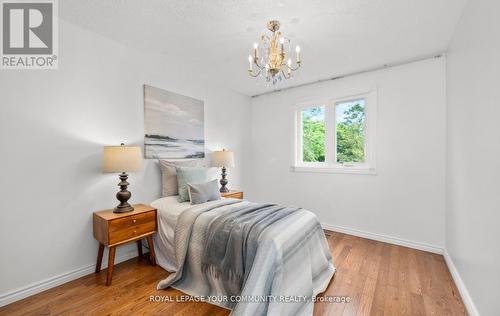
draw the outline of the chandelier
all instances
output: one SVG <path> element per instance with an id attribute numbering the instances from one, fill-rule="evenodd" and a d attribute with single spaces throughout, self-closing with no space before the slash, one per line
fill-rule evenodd
<path id="1" fill-rule="evenodd" d="M 291 54 L 291 45 L 290 40 L 279 31 L 280 25 L 279 21 L 274 20 L 267 22 L 267 27 L 272 33 L 270 36 L 266 35 L 261 35 L 259 43 L 254 43 L 253 55 L 249 55 L 248 59 L 249 63 L 248 74 L 253 77 L 263 77 L 265 81 L 274 85 L 287 79 L 292 78 L 292 72 L 297 70 L 301 66 L 300 51 L 300 47 L 296 45 L 295 49 L 296 53 L 295 58 L 295 64 L 292 63 Z M 256 69 L 254 72 L 254 65 Z"/>

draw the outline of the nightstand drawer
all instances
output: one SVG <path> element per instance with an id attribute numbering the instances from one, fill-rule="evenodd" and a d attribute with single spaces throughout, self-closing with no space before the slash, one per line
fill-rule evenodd
<path id="1" fill-rule="evenodd" d="M 156 219 L 156 213 L 157 212 L 153 211 L 143 213 L 112 220 L 109 223 L 109 231 L 112 232 L 136 226 L 150 222 L 155 223 Z"/>
<path id="2" fill-rule="evenodd" d="M 222 196 L 226 198 L 243 199 L 243 192 L 228 192 L 230 193 L 226 193 L 222 195 Z"/>
<path id="3" fill-rule="evenodd" d="M 115 244 L 149 233 L 156 231 L 156 212 L 154 211 L 144 213 L 130 216 L 110 221 L 109 224 L 109 244 L 111 245 Z"/>

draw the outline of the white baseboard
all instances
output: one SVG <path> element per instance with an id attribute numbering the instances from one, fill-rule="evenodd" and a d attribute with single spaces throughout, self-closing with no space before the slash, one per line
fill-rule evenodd
<path id="1" fill-rule="evenodd" d="M 95 272 L 95 264 L 91 264 L 74 270 L 69 272 L 65 273 L 40 281 L 19 289 L 0 295 L 0 307 L 22 299 L 41 292 L 84 276 Z M 135 247 L 116 257 L 115 264 L 128 260 L 137 256 L 137 249 Z M 107 258 L 103 258 L 103 267 L 107 266 Z"/>
<path id="2" fill-rule="evenodd" d="M 452 259 L 448 252 L 447 252 L 445 248 L 443 256 L 454 281 L 459 291 L 465 306 L 470 316 L 479 316 L 479 313 L 466 287 L 455 265 L 454 264 Z"/>
<path id="3" fill-rule="evenodd" d="M 434 253 L 439 254 L 443 254 L 443 248 L 438 246 L 428 244 L 420 242 L 412 241 L 395 237 L 374 233 L 359 230 L 325 223 L 321 224 L 324 229 L 347 234 L 368 239 L 384 242 L 397 245 L 420 250 Z"/>

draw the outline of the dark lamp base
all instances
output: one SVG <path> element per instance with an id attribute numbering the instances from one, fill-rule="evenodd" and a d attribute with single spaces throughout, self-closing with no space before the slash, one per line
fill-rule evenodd
<path id="1" fill-rule="evenodd" d="M 226 186 L 228 182 L 228 180 L 226 178 L 226 168 L 224 167 L 222 167 L 222 173 L 221 175 L 222 177 L 220 181 L 221 186 L 220 191 L 220 192 L 224 193 L 229 192 L 229 190 Z"/>
<path id="2" fill-rule="evenodd" d="M 134 209 L 130 204 L 126 203 L 127 205 L 122 206 L 122 205 L 117 206 L 113 211 L 115 213 L 124 213 L 133 211 Z"/>
<path id="3" fill-rule="evenodd" d="M 120 191 L 116 194 L 116 198 L 120 201 L 120 204 L 112 211 L 115 213 L 121 213 L 130 212 L 134 210 L 134 208 L 127 202 L 130 198 L 131 197 L 131 193 L 127 190 L 129 183 L 127 182 L 128 176 L 125 172 L 124 172 L 119 175 L 120 180 L 121 180 L 118 186 L 120 186 Z"/>

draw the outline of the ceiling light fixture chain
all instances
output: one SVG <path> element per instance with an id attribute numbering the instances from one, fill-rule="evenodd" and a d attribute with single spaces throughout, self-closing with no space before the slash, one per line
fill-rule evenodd
<path id="1" fill-rule="evenodd" d="M 280 25 L 280 21 L 272 20 L 267 23 L 267 29 L 273 33 L 269 36 L 265 35 L 261 35 L 259 43 L 254 43 L 253 55 L 249 55 L 248 59 L 249 63 L 248 73 L 252 77 L 263 77 L 265 81 L 274 85 L 288 79 L 293 78 L 292 73 L 301 67 L 300 48 L 297 44 L 295 48 L 295 65 L 292 64 L 291 53 L 291 44 L 290 39 L 286 37 L 279 31 Z M 255 65 L 256 71 L 253 70 Z"/>

